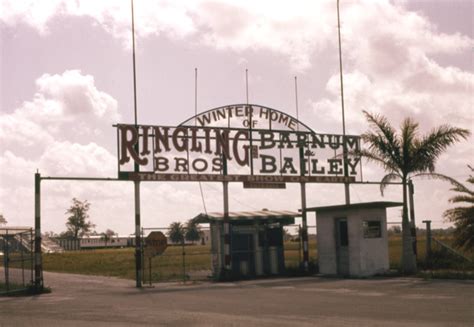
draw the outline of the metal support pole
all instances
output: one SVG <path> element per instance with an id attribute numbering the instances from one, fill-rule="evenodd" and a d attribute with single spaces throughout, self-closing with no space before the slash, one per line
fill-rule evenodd
<path id="1" fill-rule="evenodd" d="M 300 183 L 301 190 L 302 222 L 303 225 L 302 230 L 303 252 L 303 263 L 304 271 L 307 272 L 309 271 L 309 265 L 308 232 L 307 223 L 306 200 L 306 190 L 305 183 Z"/>
<path id="2" fill-rule="evenodd" d="M 223 185 L 223 203 L 224 215 L 223 219 L 224 239 L 224 268 L 223 275 L 224 279 L 230 278 L 231 268 L 231 238 L 230 234 L 229 211 L 229 201 L 228 188 L 229 182 L 224 180 Z M 227 158 L 225 154 L 222 155 L 223 160 L 223 168 L 222 172 L 225 177 L 227 174 Z"/>
<path id="3" fill-rule="evenodd" d="M 10 258 L 9 251 L 9 246 L 8 239 L 9 237 L 8 232 L 8 228 L 6 231 L 6 234 L 4 238 L 4 266 L 5 278 L 5 282 L 7 293 L 9 290 L 9 256 Z"/>
<path id="4" fill-rule="evenodd" d="M 300 265 L 302 261 L 301 253 L 302 251 L 302 230 L 301 225 L 298 225 L 298 257 L 298 261 Z"/>
<path id="5" fill-rule="evenodd" d="M 149 285 L 151 288 L 152 284 L 152 258 L 150 255 L 149 260 Z"/>
<path id="6" fill-rule="evenodd" d="M 35 279 L 34 281 L 35 285 L 35 289 L 38 291 L 43 288 L 42 268 L 41 239 L 41 222 L 40 213 L 41 195 L 40 197 L 41 190 L 40 185 L 41 181 L 41 177 L 38 171 L 35 175 L 35 244 Z"/>
<path id="7" fill-rule="evenodd" d="M 417 245 L 416 228 L 415 219 L 414 198 L 414 186 L 412 181 L 411 178 L 408 182 L 409 196 L 410 216 L 410 227 L 412 239 L 413 249 L 416 258 L 417 254 Z"/>
<path id="8" fill-rule="evenodd" d="M 141 228 L 140 205 L 140 181 L 134 181 L 135 210 L 135 246 L 136 280 L 136 287 L 142 287 L 142 258 L 141 237 Z"/>
<path id="9" fill-rule="evenodd" d="M 348 157 L 347 144 L 346 139 L 345 116 L 344 100 L 343 79 L 342 52 L 341 45 L 340 20 L 339 0 L 337 0 L 337 10 L 338 32 L 339 57 L 340 79 L 341 102 L 342 116 L 343 138 L 342 142 L 343 146 L 343 159 L 344 173 L 344 177 L 348 178 L 348 162 L 347 164 Z M 345 203 L 350 205 L 350 189 L 349 187 L 350 185 L 347 181 L 344 185 L 345 195 Z"/>
<path id="10" fill-rule="evenodd" d="M 430 267 L 431 265 L 432 252 L 431 241 L 432 238 L 431 233 L 431 220 L 423 220 L 425 221 L 421 221 L 426 224 L 426 263 L 427 267 Z"/>
<path id="11" fill-rule="evenodd" d="M 225 270 L 224 274 L 227 275 L 223 277 L 230 277 L 226 274 L 229 274 L 231 270 L 231 264 L 230 241 L 230 233 L 229 214 L 228 191 L 228 181 L 223 181 L 223 194 L 224 216 L 224 221 L 223 225 L 224 231 L 224 266 Z"/>
<path id="12" fill-rule="evenodd" d="M 309 260 L 308 237 L 307 217 L 306 206 L 306 183 L 302 182 L 300 183 L 301 195 L 301 200 L 302 222 L 303 227 L 302 229 L 303 251 L 303 267 L 305 272 L 309 272 Z M 306 170 L 304 158 L 304 152 L 305 143 L 299 145 L 299 150 L 300 168 L 301 176 L 304 176 Z"/>
<path id="13" fill-rule="evenodd" d="M 181 241 L 182 241 L 182 266 L 183 284 L 187 283 L 186 282 L 186 276 L 185 259 L 185 254 L 186 256 L 185 249 L 185 242 L 184 235 Z"/>

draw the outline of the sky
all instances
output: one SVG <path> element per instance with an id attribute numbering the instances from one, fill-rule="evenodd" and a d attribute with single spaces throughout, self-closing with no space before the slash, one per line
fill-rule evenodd
<path id="1" fill-rule="evenodd" d="M 34 173 L 38 170 L 42 176 L 81 177 L 117 177 L 116 123 L 133 123 L 133 95 L 130 0 L 47 0 L 0 0 L 0 211 L 11 226 L 34 226 Z M 220 0 L 170 1 L 135 0 L 138 123 L 175 126 L 193 116 L 195 103 L 195 68 L 198 68 L 197 107 L 200 112 L 221 106 L 246 102 L 245 70 L 248 69 L 249 102 L 277 109 L 295 116 L 294 76 L 298 78 L 299 119 L 319 133 L 342 133 L 337 36 L 336 1 L 282 1 Z M 361 134 L 369 129 L 362 110 L 384 115 L 397 127 L 407 116 L 419 121 L 422 134 L 444 123 L 474 131 L 473 93 L 474 2 L 470 0 L 373 0 L 341 1 L 341 30 L 347 134 Z M 124 235 L 134 233 L 134 202 L 133 183 L 126 182 L 44 181 L 41 185 L 42 231 L 65 231 L 66 213 L 73 197 L 91 202 L 90 217 L 98 233 L 110 229 Z M 141 183 L 142 227 L 164 227 L 175 221 L 185 221 L 205 210 L 198 183 Z M 230 185 L 230 210 L 298 210 L 301 206 L 299 185 L 288 184 L 285 190 L 249 190 L 236 183 Z M 423 227 L 422 220 L 432 219 L 434 228 L 449 227 L 442 217 L 443 212 L 453 206 L 447 201 L 453 194 L 445 181 L 415 180 L 415 209 L 417 225 Z M 474 165 L 473 136 L 468 140 L 457 143 L 438 159 L 436 170 L 462 181 L 469 176 L 468 164 Z M 344 203 L 343 184 L 312 184 L 307 186 L 307 203 L 309 207 Z M 382 198 L 377 186 L 350 185 L 352 202 L 400 201 L 402 193 L 400 186 L 390 186 Z M 207 211 L 223 211 L 222 184 L 202 183 Z M 379 181 L 384 172 L 373 164 L 363 164 L 364 180 Z M 400 222 L 400 209 L 390 209 L 389 222 Z M 314 216 L 309 216 L 309 225 L 314 225 Z"/>

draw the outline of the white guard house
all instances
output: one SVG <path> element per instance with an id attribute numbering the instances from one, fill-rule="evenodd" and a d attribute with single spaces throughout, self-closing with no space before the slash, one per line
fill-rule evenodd
<path id="1" fill-rule="evenodd" d="M 301 213 L 289 211 L 277 211 L 263 210 L 261 211 L 229 212 L 230 238 L 231 272 L 233 278 L 248 278 L 257 276 L 282 274 L 285 269 L 283 239 L 283 227 L 294 223 L 296 217 L 300 217 Z M 196 223 L 210 223 L 213 276 L 218 279 L 223 277 L 224 259 L 224 233 L 223 222 L 224 216 L 222 212 L 216 213 L 200 214 L 193 219 Z"/>
<path id="2" fill-rule="evenodd" d="M 370 276 L 389 270 L 389 265 L 386 208 L 402 206 L 402 203 L 394 202 L 371 202 L 352 204 L 306 208 L 307 212 L 316 211 L 317 241 L 319 270 L 321 274 L 351 277 L 359 277 Z"/>

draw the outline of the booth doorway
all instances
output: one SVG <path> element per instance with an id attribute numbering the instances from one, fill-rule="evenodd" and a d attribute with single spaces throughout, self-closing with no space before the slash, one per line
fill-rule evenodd
<path id="1" fill-rule="evenodd" d="M 347 218 L 337 218 L 335 221 L 336 229 L 335 227 L 336 233 L 336 245 L 337 267 L 337 274 L 343 276 L 348 276 L 350 272 L 349 269 L 349 244 L 348 229 Z"/>
<path id="2" fill-rule="evenodd" d="M 255 269 L 254 246 L 254 239 L 252 234 L 241 234 L 235 233 L 232 237 L 231 247 L 232 257 L 232 267 L 233 273 L 237 276 L 239 275 L 245 277 L 255 276 Z"/>

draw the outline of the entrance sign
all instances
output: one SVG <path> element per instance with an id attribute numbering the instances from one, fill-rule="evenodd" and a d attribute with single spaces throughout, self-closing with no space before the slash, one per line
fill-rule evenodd
<path id="1" fill-rule="evenodd" d="M 161 232 L 159 231 L 153 231 L 146 237 L 145 242 L 145 254 L 147 257 L 151 257 L 162 254 L 166 249 L 167 247 L 167 239 L 165 235 Z"/>
<path id="2" fill-rule="evenodd" d="M 298 182 L 321 183 L 343 183 L 354 182 L 360 158 L 347 158 L 348 177 L 344 177 L 344 164 L 341 155 L 344 146 L 349 150 L 358 150 L 360 146 L 360 137 L 317 133 L 291 116 L 276 110 L 256 105 L 232 105 L 211 110 L 197 115 L 176 127 L 124 124 L 117 124 L 119 178 L 125 180 L 152 181 L 187 181 L 218 182 L 226 181 L 235 182 L 275 183 Z M 140 167 L 139 172 L 134 169 L 135 164 Z"/>

